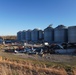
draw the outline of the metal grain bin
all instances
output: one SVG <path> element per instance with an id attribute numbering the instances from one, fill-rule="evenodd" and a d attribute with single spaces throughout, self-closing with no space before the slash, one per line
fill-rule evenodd
<path id="1" fill-rule="evenodd" d="M 3 39 L 4 38 L 0 37 L 0 44 L 3 44 Z"/>
<path id="2" fill-rule="evenodd" d="M 68 36 L 68 35 L 67 31 L 68 33 L 66 26 L 62 25 L 58 25 L 54 30 L 54 42 L 61 43 L 69 41 L 67 40 Z"/>
<path id="3" fill-rule="evenodd" d="M 24 41 L 26 40 L 26 32 L 27 31 L 23 30 L 21 36 L 21 40 Z"/>
<path id="4" fill-rule="evenodd" d="M 43 38 L 43 31 L 41 30 L 39 30 L 39 40 L 41 40 L 42 42 Z"/>
<path id="5" fill-rule="evenodd" d="M 76 26 L 72 26 L 68 27 L 68 42 L 71 43 L 76 43 Z"/>
<path id="6" fill-rule="evenodd" d="M 31 33 L 31 41 L 36 42 L 39 40 L 39 29 L 35 28 L 37 29 L 32 30 Z"/>
<path id="7" fill-rule="evenodd" d="M 20 41 L 21 41 L 21 35 L 22 31 L 18 31 L 20 32 L 17 32 L 17 40 Z"/>
<path id="8" fill-rule="evenodd" d="M 44 42 L 52 43 L 54 38 L 54 30 L 51 26 L 50 24 L 45 30 L 44 28 Z"/>
<path id="9" fill-rule="evenodd" d="M 30 29 L 26 31 L 26 41 L 31 41 L 31 30 Z"/>

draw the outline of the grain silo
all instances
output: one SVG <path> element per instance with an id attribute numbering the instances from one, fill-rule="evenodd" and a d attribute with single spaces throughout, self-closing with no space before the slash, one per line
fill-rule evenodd
<path id="1" fill-rule="evenodd" d="M 39 40 L 39 29 L 35 28 L 37 29 L 32 30 L 31 33 L 31 41 L 36 42 Z"/>
<path id="2" fill-rule="evenodd" d="M 68 27 L 68 42 L 71 43 L 76 43 L 76 26 L 72 26 Z"/>
<path id="3" fill-rule="evenodd" d="M 30 29 L 26 31 L 26 39 L 27 43 L 29 41 L 31 41 L 31 30 Z"/>
<path id="4" fill-rule="evenodd" d="M 21 40 L 24 41 L 26 40 L 26 31 L 24 29 L 21 34 Z"/>
<path id="5" fill-rule="evenodd" d="M 0 44 L 3 44 L 3 39 L 4 38 L 0 37 Z"/>
<path id="6" fill-rule="evenodd" d="M 39 40 L 42 41 L 43 39 L 43 31 L 41 30 L 39 30 Z"/>
<path id="7" fill-rule="evenodd" d="M 20 41 L 21 41 L 21 35 L 22 31 L 18 31 L 20 32 L 17 32 L 17 40 Z"/>
<path id="8" fill-rule="evenodd" d="M 50 24 L 45 30 L 44 28 L 44 41 L 50 43 L 54 42 L 53 41 L 54 35 L 54 30 L 51 26 Z"/>
<path id="9" fill-rule="evenodd" d="M 67 42 L 68 41 L 67 37 L 68 38 L 67 34 L 68 35 L 67 31 L 68 33 L 66 26 L 62 25 L 58 25 L 54 30 L 54 42 L 59 43 Z"/>

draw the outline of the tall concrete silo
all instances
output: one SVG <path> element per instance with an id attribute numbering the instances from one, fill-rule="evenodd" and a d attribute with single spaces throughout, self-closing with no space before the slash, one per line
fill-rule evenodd
<path id="1" fill-rule="evenodd" d="M 36 42 L 39 40 L 39 29 L 35 28 L 35 29 L 31 31 L 31 41 Z"/>
<path id="2" fill-rule="evenodd" d="M 21 34 L 21 38 L 23 42 L 24 41 L 26 40 L 26 30 L 23 30 Z"/>
<path id="3" fill-rule="evenodd" d="M 68 42 L 71 43 L 76 43 L 76 26 L 72 26 L 68 27 Z"/>
<path id="4" fill-rule="evenodd" d="M 21 41 L 21 37 L 22 31 L 18 31 L 20 32 L 17 32 L 17 40 L 20 41 Z"/>
<path id="5" fill-rule="evenodd" d="M 54 38 L 54 30 L 50 24 L 45 30 L 44 28 L 44 41 L 50 43 L 52 43 Z"/>
<path id="6" fill-rule="evenodd" d="M 31 41 L 31 30 L 30 29 L 26 31 L 26 41 Z"/>
<path id="7" fill-rule="evenodd" d="M 67 37 L 68 33 L 67 34 L 68 30 L 67 30 L 66 26 L 62 25 L 58 25 L 54 30 L 54 41 L 58 43 L 61 43 L 69 41 L 68 40 L 68 35 Z"/>

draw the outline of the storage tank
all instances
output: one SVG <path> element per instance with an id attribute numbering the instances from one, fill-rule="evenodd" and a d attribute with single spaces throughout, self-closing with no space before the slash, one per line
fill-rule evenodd
<path id="1" fill-rule="evenodd" d="M 3 44 L 3 39 L 4 38 L 0 37 L 0 44 Z"/>
<path id="2" fill-rule="evenodd" d="M 26 30 L 23 30 L 21 34 L 21 40 L 24 41 L 26 40 Z"/>
<path id="3" fill-rule="evenodd" d="M 44 41 L 50 43 L 52 43 L 54 38 L 54 30 L 50 24 L 45 30 L 44 28 Z"/>
<path id="4" fill-rule="evenodd" d="M 68 27 L 68 42 L 71 43 L 76 43 L 76 26 L 72 26 Z"/>
<path id="5" fill-rule="evenodd" d="M 21 41 L 21 35 L 22 31 L 18 31 L 20 32 L 17 32 L 17 40 L 20 41 Z"/>
<path id="6" fill-rule="evenodd" d="M 62 25 L 58 25 L 54 30 L 54 41 L 58 43 L 61 43 L 69 41 L 68 40 L 68 32 L 67 34 L 68 31 L 66 27 L 67 26 Z"/>
<path id="7" fill-rule="evenodd" d="M 41 30 L 39 30 L 39 40 L 41 40 L 42 42 L 43 38 L 43 31 Z"/>
<path id="8" fill-rule="evenodd" d="M 31 41 L 31 30 L 30 29 L 26 31 L 26 41 Z"/>
<path id="9" fill-rule="evenodd" d="M 37 42 L 39 39 L 39 29 L 35 28 L 36 29 L 32 30 L 31 35 L 31 39 L 33 42 Z"/>

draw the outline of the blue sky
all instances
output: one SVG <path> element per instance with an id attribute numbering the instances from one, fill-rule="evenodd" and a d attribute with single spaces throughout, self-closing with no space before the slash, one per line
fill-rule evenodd
<path id="1" fill-rule="evenodd" d="M 65 26 L 69 26 L 76 25 L 76 0 L 0 0 L 0 35 L 16 35 L 17 32 L 21 30 L 25 30 L 37 28 L 45 29 L 49 24 L 53 24 L 53 26 L 54 28 L 60 24 L 64 24 Z"/>

